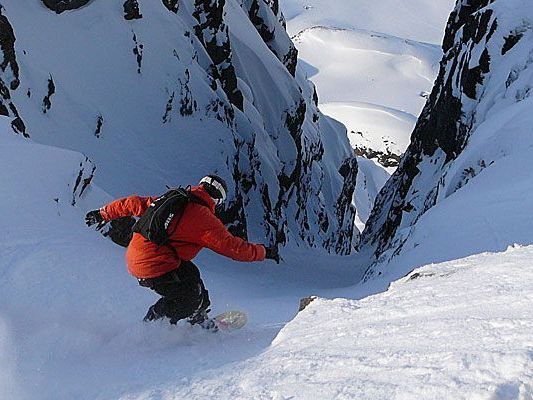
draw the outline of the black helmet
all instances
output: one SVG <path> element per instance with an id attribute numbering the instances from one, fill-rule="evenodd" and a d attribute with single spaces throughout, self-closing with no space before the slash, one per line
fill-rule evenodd
<path id="1" fill-rule="evenodd" d="M 225 181 L 220 177 L 216 175 L 208 175 L 200 180 L 199 185 L 203 186 L 207 193 L 214 199 L 217 206 L 222 204 L 225 202 L 227 195 L 227 186 Z"/>

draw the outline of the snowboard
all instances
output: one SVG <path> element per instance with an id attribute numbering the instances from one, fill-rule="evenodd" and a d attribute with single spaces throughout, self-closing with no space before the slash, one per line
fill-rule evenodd
<path id="1" fill-rule="evenodd" d="M 229 332 L 241 329 L 247 322 L 247 316 L 245 312 L 239 311 L 227 311 L 216 316 L 211 319 L 214 323 L 218 331 Z"/>

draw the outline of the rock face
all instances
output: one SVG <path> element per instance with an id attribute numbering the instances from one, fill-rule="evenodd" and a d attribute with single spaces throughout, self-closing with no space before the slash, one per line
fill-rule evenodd
<path id="1" fill-rule="evenodd" d="M 209 69 L 212 75 L 213 82 L 219 80 L 222 84 L 223 89 L 231 103 L 241 110 L 243 109 L 243 96 L 241 92 L 237 87 L 237 79 L 231 57 L 232 50 L 227 26 L 224 20 L 224 12 L 225 0 L 195 0 L 195 8 L 193 15 L 196 19 L 198 23 L 194 26 L 194 31 L 210 57 L 213 64 Z"/>
<path id="2" fill-rule="evenodd" d="M 26 137 L 29 137 L 25 124 L 20 115 L 15 104 L 12 99 L 11 92 L 17 90 L 20 84 L 19 74 L 20 72 L 15 53 L 15 44 L 16 38 L 12 27 L 8 19 L 3 13 L 3 8 L 0 3 L 0 48 L 1 52 L 0 75 L 0 115 L 13 117 L 12 123 L 12 127 L 15 132 L 22 134 Z"/>
<path id="3" fill-rule="evenodd" d="M 242 5 L 247 9 L 251 21 L 254 25 L 263 40 L 280 61 L 284 64 L 291 75 L 295 76 L 296 71 L 298 51 L 287 34 L 285 28 L 285 20 L 280 10 L 278 0 L 270 0 L 268 3 L 263 0 L 245 0 Z"/>
<path id="4" fill-rule="evenodd" d="M 65 11 L 77 9 L 87 4 L 93 0 L 42 0 L 45 6 L 59 14 Z"/>
<path id="5" fill-rule="evenodd" d="M 413 132 L 410 146 L 401 161 L 399 167 L 380 194 L 362 237 L 360 248 L 372 252 L 383 261 L 402 251 L 402 246 L 420 217 L 428 210 L 463 186 L 492 161 L 482 158 L 467 166 L 461 176 L 448 176 L 448 171 L 467 146 L 476 128 L 486 120 L 491 113 L 502 108 L 506 104 L 521 101 L 530 94 L 526 70 L 530 71 L 533 63 L 533 47 L 531 37 L 533 10 L 529 1 L 519 0 L 460 0 L 449 19 L 443 44 L 444 56 L 441 62 L 439 75 L 431 94 Z M 522 10 L 519 14 L 510 10 Z"/>
<path id="6" fill-rule="evenodd" d="M 123 5 L 124 13 L 124 17 L 126 20 L 141 19 L 142 17 L 137 0 L 126 0 Z"/>
<path id="7" fill-rule="evenodd" d="M 226 210 L 221 216 L 234 233 L 258 242 L 319 248 L 332 253 L 346 254 L 351 251 L 355 211 L 352 202 L 357 172 L 357 163 L 343 126 L 321 114 L 317 107 L 314 88 L 297 69 L 295 49 L 285 31 L 284 20 L 277 1 L 198 0 L 187 2 L 169 0 L 155 1 L 94 2 L 80 1 L 46 2 L 48 7 L 30 7 L 17 0 L 3 0 L 0 61 L 1 96 L 0 110 L 11 117 L 21 133 L 22 119 L 33 140 L 83 152 L 98 166 L 98 185 L 116 197 L 134 193 L 154 195 L 165 191 L 165 185 L 192 185 L 207 173 L 218 173 L 228 181 L 230 189 Z M 41 35 L 34 35 L 27 23 L 29 19 L 35 24 L 46 28 Z M 56 16 L 52 11 L 79 8 Z"/>

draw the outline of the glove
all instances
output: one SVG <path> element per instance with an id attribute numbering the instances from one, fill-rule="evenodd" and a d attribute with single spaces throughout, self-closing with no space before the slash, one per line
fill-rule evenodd
<path id="1" fill-rule="evenodd" d="M 107 222 L 105 221 L 104 220 L 99 210 L 95 210 L 88 212 L 85 217 L 85 222 L 89 227 L 93 225 L 98 224 L 97 226 L 97 230 L 101 229 Z"/>
<path id="2" fill-rule="evenodd" d="M 274 260 L 278 265 L 280 262 L 280 257 L 278 249 L 276 245 L 274 245 L 267 247 L 265 246 L 266 253 L 265 258 L 267 259 Z"/>

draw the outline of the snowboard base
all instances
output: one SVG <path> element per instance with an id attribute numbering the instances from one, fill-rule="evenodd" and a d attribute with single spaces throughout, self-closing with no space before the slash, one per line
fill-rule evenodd
<path id="1" fill-rule="evenodd" d="M 247 322 L 247 316 L 245 312 L 239 311 L 227 311 L 216 316 L 212 319 L 219 331 L 228 332 L 238 330 L 245 326 Z"/>

